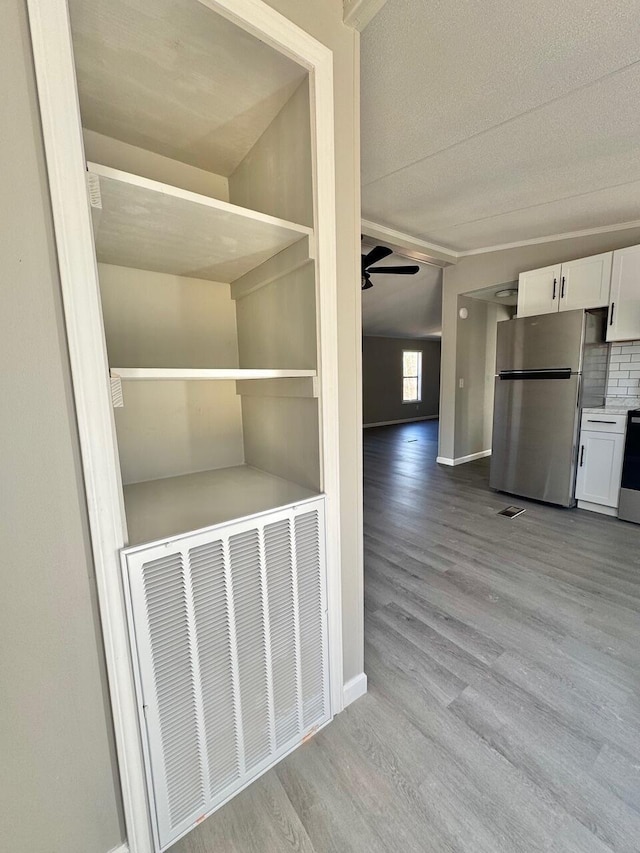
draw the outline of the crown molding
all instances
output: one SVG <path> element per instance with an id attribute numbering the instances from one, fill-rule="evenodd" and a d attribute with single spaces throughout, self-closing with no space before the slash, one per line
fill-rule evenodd
<path id="1" fill-rule="evenodd" d="M 386 3 L 386 0 L 343 0 L 343 20 L 345 24 L 352 27 L 361 33 L 367 25 Z"/>
<path id="2" fill-rule="evenodd" d="M 459 251 L 428 242 L 414 236 L 382 226 L 367 220 L 362 220 L 361 227 L 363 236 L 383 242 L 399 254 L 421 262 L 441 267 L 445 267 L 457 263 L 459 259 L 472 256 L 558 241 L 591 236 L 636 228 L 640 228 L 640 219 L 610 225 L 555 234 L 526 240 L 483 247 L 475 249 Z"/>
<path id="3" fill-rule="evenodd" d="M 527 240 L 489 246 L 471 250 L 466 250 L 455 252 L 458 258 L 493 252 L 500 251 L 569 239 L 591 236 L 636 228 L 640 228 L 640 219 L 611 225 L 556 234 Z"/>
<path id="4" fill-rule="evenodd" d="M 383 243 L 393 249 L 395 253 L 424 263 L 440 267 L 445 267 L 458 261 L 459 253 L 438 245 L 430 243 L 405 233 L 362 219 L 361 224 L 361 229 L 363 236 Z"/>

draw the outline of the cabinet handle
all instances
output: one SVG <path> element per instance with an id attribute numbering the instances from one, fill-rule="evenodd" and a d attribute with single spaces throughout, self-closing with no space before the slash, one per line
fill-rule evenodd
<path id="1" fill-rule="evenodd" d="M 613 325 L 614 315 L 615 306 L 615 302 L 612 302 L 611 305 L 609 323 L 610 327 L 611 326 Z"/>
<path id="2" fill-rule="evenodd" d="M 583 467 L 584 458 L 585 446 L 583 445 L 582 444 L 581 449 L 579 467 Z"/>
<path id="3" fill-rule="evenodd" d="M 588 424 L 589 423 L 593 423 L 608 424 L 615 425 L 615 421 L 600 420 L 592 419 L 587 419 Z"/>
<path id="4" fill-rule="evenodd" d="M 562 276 L 561 283 L 561 293 L 560 298 L 564 300 L 565 294 L 565 276 Z"/>
<path id="5" fill-rule="evenodd" d="M 552 301 L 555 300 L 556 296 L 557 279 L 555 278 L 554 277 L 553 284 L 553 290 Z"/>

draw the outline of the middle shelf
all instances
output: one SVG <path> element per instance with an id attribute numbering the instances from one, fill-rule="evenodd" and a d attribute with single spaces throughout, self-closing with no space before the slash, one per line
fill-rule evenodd
<path id="1" fill-rule="evenodd" d="M 157 368 L 135 367 L 112 367 L 110 373 L 112 379 L 133 380 L 249 380 L 312 377 L 316 377 L 318 371 L 309 369 L 254 369 L 232 368 Z"/>

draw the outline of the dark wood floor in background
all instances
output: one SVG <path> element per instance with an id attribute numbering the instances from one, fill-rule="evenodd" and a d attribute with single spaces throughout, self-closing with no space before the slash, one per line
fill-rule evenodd
<path id="1" fill-rule="evenodd" d="M 488 489 L 488 459 L 449 469 L 436 465 L 437 425 L 433 421 L 365 431 L 365 518 L 366 666 L 370 691 L 321 732 L 172 849 L 172 853 L 279 853 L 285 851 L 360 853 L 419 851 L 423 853 L 638 853 L 640 849 L 640 527 L 576 510 L 562 510 L 498 495 Z M 495 514 L 512 501 L 528 510 L 514 521 Z"/>

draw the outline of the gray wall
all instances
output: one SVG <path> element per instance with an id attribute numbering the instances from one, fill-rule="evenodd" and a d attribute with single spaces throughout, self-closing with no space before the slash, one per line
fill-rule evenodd
<path id="1" fill-rule="evenodd" d="M 0 597 L 0 747 L 2 758 L 0 793 L 3 814 L 2 849 L 16 853 L 105 853 L 119 844 L 123 836 L 119 805 L 95 591 L 61 305 L 24 0 L 3 2 L 3 25 L 0 31 L 0 70 L 3 124 L 0 136 L 0 247 L 2 384 L 0 414 L 2 489 L 2 593 Z"/>
<path id="2" fill-rule="evenodd" d="M 437 415 L 439 404 L 440 358 L 440 342 L 435 340 L 405 339 L 365 336 L 363 340 L 363 421 L 365 425 L 389 421 Z M 402 404 L 402 352 L 407 349 L 422 350 L 422 399 L 420 403 Z"/>
<path id="3" fill-rule="evenodd" d="M 510 249 L 467 256 L 459 259 L 457 263 L 445 268 L 443 282 L 442 373 L 441 377 L 439 455 L 448 458 L 455 457 L 457 450 L 464 445 L 464 440 L 456 436 L 457 374 L 456 360 L 458 332 L 461 328 L 458 322 L 458 295 L 469 294 L 493 285 L 516 280 L 521 272 L 633 245 L 640 245 L 640 228 L 630 228 L 614 232 L 557 240 Z M 466 455 L 487 449 L 477 441 L 466 445 L 467 453 L 457 455 Z M 477 415 L 484 420 L 485 414 L 483 410 Z M 481 435 L 474 427 L 474 435 Z"/>
<path id="4" fill-rule="evenodd" d="M 465 307 L 469 315 L 463 320 L 458 313 L 457 326 L 456 373 L 455 382 L 455 436 L 454 459 L 491 449 L 495 366 L 498 321 L 509 318 L 511 311 L 505 306 L 463 296 L 458 296 L 458 310 Z M 464 384 L 460 389 L 460 379 Z"/>

